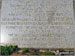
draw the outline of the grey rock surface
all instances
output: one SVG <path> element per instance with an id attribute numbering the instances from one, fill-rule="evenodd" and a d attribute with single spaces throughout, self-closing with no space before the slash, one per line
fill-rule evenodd
<path id="1" fill-rule="evenodd" d="M 75 27 L 74 12 L 75 12 L 74 9 L 75 8 L 73 0 L 22 0 L 24 1 L 20 0 L 2 0 L 1 21 L 2 22 L 1 27 L 1 42 L 7 44 L 14 44 L 19 45 L 17 46 L 24 48 L 22 47 L 33 48 L 75 48 Z"/>

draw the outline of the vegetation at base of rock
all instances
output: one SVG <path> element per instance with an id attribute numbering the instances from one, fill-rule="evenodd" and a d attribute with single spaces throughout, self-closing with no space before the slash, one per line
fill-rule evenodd
<path id="1" fill-rule="evenodd" d="M 18 46 L 14 46 L 10 45 L 8 46 L 0 46 L 0 51 L 1 55 L 9 55 L 14 52 L 18 49 Z"/>
<path id="2" fill-rule="evenodd" d="M 48 51 L 39 53 L 41 55 L 54 55 L 54 53 L 50 51 Z"/>
<path id="3" fill-rule="evenodd" d="M 30 51 L 26 48 L 27 49 L 23 49 L 22 54 L 24 54 Z"/>
<path id="4" fill-rule="evenodd" d="M 24 50 L 23 48 L 22 54 L 31 55 L 54 55 L 54 53 L 50 51 L 46 50 L 48 51 L 42 52 L 41 53 L 38 49 L 34 49 L 30 48 L 32 49 L 25 48 Z"/>
<path id="5" fill-rule="evenodd" d="M 0 51 L 1 55 L 9 56 L 10 55 L 15 55 L 15 54 L 19 55 L 17 54 L 22 55 L 44 55 L 42 56 L 47 55 L 59 55 L 59 52 L 61 52 L 64 51 L 62 52 L 69 51 L 75 51 L 72 49 L 68 50 L 70 49 L 46 49 L 42 48 L 44 49 L 40 48 L 42 49 L 36 48 L 18 48 L 18 46 L 8 45 L 10 46 L 0 46 Z M 62 54 L 61 53 L 61 55 L 62 55 Z"/>

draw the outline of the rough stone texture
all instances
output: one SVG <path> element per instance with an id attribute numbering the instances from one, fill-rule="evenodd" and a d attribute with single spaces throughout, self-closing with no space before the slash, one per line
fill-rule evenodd
<path id="1" fill-rule="evenodd" d="M 1 21 L 1 0 L 0 1 L 0 23 Z M 1 24 L 0 26 L 0 35 L 1 37 Z M 0 37 L 0 42 L 1 42 L 1 38 Z"/>
<path id="2" fill-rule="evenodd" d="M 2 0 L 2 4 L 1 19 L 2 24 L 1 25 L 1 42 L 4 43 L 11 44 L 15 44 L 19 45 L 19 47 L 39 48 L 74 48 L 75 46 L 75 25 L 74 14 L 73 7 L 74 3 L 73 5 L 73 0 L 23 0 L 25 1 L 19 0 Z M 55 17 L 62 17 L 64 18 L 59 18 L 59 19 Z M 62 15 L 58 13 L 63 13 Z M 6 23 L 10 22 L 9 23 L 9 24 Z M 64 19 L 67 18 L 69 19 Z M 15 23 L 16 25 L 13 24 Z M 61 3 L 61 7 L 60 5 Z M 27 23 L 24 23 L 25 22 Z"/>
<path id="3" fill-rule="evenodd" d="M 73 0 L 73 4 L 74 10 L 74 21 L 75 19 L 75 0 Z"/>
<path id="4" fill-rule="evenodd" d="M 1 14 L 1 0 L 0 1 L 0 16 Z"/>

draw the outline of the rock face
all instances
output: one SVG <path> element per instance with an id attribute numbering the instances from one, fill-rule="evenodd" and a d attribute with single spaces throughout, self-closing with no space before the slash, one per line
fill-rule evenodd
<path id="1" fill-rule="evenodd" d="M 1 0 L 0 0 L 0 22 L 1 22 Z M 1 29 L 1 25 L 0 25 L 0 29 Z M 0 30 L 0 34 L 1 34 L 1 30 Z M 1 37 L 0 37 L 0 41 L 1 41 Z M 1 36 L 1 35 L 0 36 Z"/>
<path id="2" fill-rule="evenodd" d="M 1 0 L 0 1 L 0 17 L 1 15 Z"/>
<path id="3" fill-rule="evenodd" d="M 24 47 L 31 48 L 74 48 L 75 46 L 75 23 L 73 7 L 73 0 L 2 0 L 1 16 L 1 43 L 8 44 L 13 44 L 17 45 L 22 48 Z"/>
<path id="4" fill-rule="evenodd" d="M 75 19 L 75 0 L 73 0 L 73 4 L 74 14 L 74 21 Z"/>

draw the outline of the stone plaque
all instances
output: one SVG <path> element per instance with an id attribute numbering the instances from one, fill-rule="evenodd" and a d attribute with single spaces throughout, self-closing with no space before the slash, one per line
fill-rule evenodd
<path id="1" fill-rule="evenodd" d="M 22 48 L 74 48 L 75 46 L 75 21 L 74 17 L 73 4 L 73 0 L 2 0 L 1 16 L 1 43 L 8 44 L 13 44 L 17 45 Z"/>

